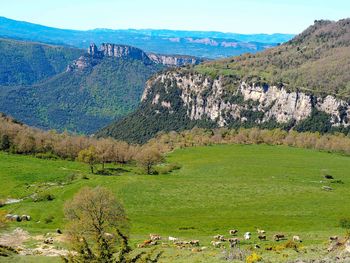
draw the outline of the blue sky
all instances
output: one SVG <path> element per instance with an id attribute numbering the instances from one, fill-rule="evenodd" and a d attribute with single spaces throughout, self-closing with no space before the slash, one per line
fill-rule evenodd
<path id="1" fill-rule="evenodd" d="M 0 16 L 61 28 L 82 29 L 105 28 L 119 29 L 132 28 L 143 28 L 193 30 L 211 30 L 227 32 L 248 33 L 299 33 L 312 23 L 316 19 L 327 19 L 336 20 L 350 16 L 350 0 L 344 0 L 172 0 L 48 0 L 0 0 Z"/>

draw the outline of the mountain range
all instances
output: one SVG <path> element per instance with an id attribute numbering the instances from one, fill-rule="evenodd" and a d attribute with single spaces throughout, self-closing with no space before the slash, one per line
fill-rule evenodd
<path id="1" fill-rule="evenodd" d="M 338 131 L 350 134 L 350 19 L 344 19 L 337 22 L 319 20 L 303 32 L 284 44 L 255 54 L 246 54 L 226 59 L 206 62 L 189 68 L 171 69 L 153 76 L 147 83 L 142 98 L 142 102 L 137 110 L 125 118 L 102 129 L 97 136 L 109 136 L 130 142 L 143 143 L 160 132 L 177 131 L 199 127 L 207 128 L 224 127 L 232 128 L 247 127 L 280 128 L 288 130 L 329 132 Z"/>
<path id="2" fill-rule="evenodd" d="M 129 45 L 137 47 L 149 53 L 166 54 L 180 54 L 212 59 L 232 56 L 248 52 L 254 53 L 262 50 L 290 40 L 294 36 L 291 34 L 253 34 L 249 35 L 241 34 L 216 32 L 198 31 L 162 30 L 145 29 L 141 30 L 131 29 L 120 30 L 102 29 L 97 29 L 82 31 L 77 30 L 61 29 L 39 25 L 31 23 L 13 20 L 4 17 L 0 17 L 0 37 L 39 42 L 49 43 L 57 45 L 65 45 L 80 48 L 87 48 L 92 41 L 98 45 L 104 43 L 113 43 Z"/>
<path id="3" fill-rule="evenodd" d="M 137 48 L 129 46 L 104 43 L 98 49 L 95 44 L 91 44 L 87 52 L 80 49 L 36 43 L 4 39 L 0 40 L 0 111 L 10 115 L 27 124 L 44 129 L 68 130 L 72 132 L 91 134 L 114 120 L 120 118 L 133 111 L 139 103 L 147 79 L 157 72 L 167 67 L 180 66 L 188 64 L 197 64 L 203 60 L 194 57 L 186 56 L 178 56 L 160 55 L 152 53 L 148 54 Z"/>

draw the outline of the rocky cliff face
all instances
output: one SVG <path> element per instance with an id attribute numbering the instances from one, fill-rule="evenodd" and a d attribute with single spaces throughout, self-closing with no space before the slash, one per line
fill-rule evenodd
<path id="1" fill-rule="evenodd" d="M 124 59 L 130 59 L 143 61 L 147 65 L 153 63 L 163 65 L 169 67 L 178 67 L 186 65 L 196 65 L 204 61 L 204 59 L 202 59 L 190 56 L 174 55 L 162 55 L 151 53 L 146 53 L 139 49 L 131 46 L 106 43 L 104 43 L 98 48 L 93 42 L 87 50 L 87 54 L 80 57 L 68 66 L 66 71 L 79 70 L 80 71 L 93 66 L 97 64 L 99 60 L 105 57 L 112 57 Z"/>
<path id="2" fill-rule="evenodd" d="M 329 117 L 329 121 L 332 126 L 341 126 L 346 127 L 350 126 L 350 106 L 348 102 L 341 100 L 329 95 L 325 97 L 318 97 L 300 92 L 289 92 L 283 87 L 279 87 L 266 85 L 250 84 L 243 82 L 235 82 L 231 79 L 227 77 L 223 77 L 213 80 L 206 76 L 197 73 L 178 71 L 168 71 L 168 72 L 155 76 L 147 82 L 145 90 L 142 97 L 142 101 L 161 108 L 170 112 L 177 110 L 178 105 L 172 105 L 171 97 L 175 96 L 179 97 L 182 105 L 180 106 L 186 109 L 187 116 L 192 120 L 208 119 L 216 123 L 221 127 L 230 125 L 233 122 L 253 122 L 257 124 L 267 123 L 272 121 L 279 124 L 298 123 L 310 117 L 314 111 L 325 112 Z"/>
<path id="3" fill-rule="evenodd" d="M 204 61 L 204 59 L 197 58 L 192 56 L 172 55 L 162 55 L 151 53 L 147 53 L 148 57 L 153 61 L 158 64 L 162 64 L 166 66 L 173 67 L 177 67 L 185 65 L 196 65 Z"/>

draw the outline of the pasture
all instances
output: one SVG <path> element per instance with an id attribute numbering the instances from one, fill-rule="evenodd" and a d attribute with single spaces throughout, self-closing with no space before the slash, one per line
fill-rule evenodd
<path id="1" fill-rule="evenodd" d="M 157 233 L 164 237 L 175 236 L 184 239 L 199 239 L 202 246 L 209 246 L 213 235 L 220 234 L 228 235 L 228 229 L 238 229 L 240 238 L 246 230 L 252 232 L 252 240 L 246 244 L 259 243 L 255 230 L 259 227 L 267 232 L 267 244 L 272 243 L 272 235 L 280 231 L 288 236 L 301 235 L 305 246 L 323 246 L 330 235 L 344 235 L 346 230 L 340 227 L 339 222 L 341 218 L 350 218 L 350 157 L 337 154 L 280 146 L 254 145 L 215 145 L 217 146 L 197 147 L 177 150 L 166 157 L 166 162 L 179 164 L 182 168 L 164 175 L 145 175 L 140 173 L 138 168 L 131 165 L 117 166 L 122 172 L 115 176 L 91 175 L 86 165 L 75 162 L 56 160 L 42 160 L 30 156 L 10 155 L 0 152 L 0 199 L 15 198 L 25 198 L 22 202 L 6 205 L 0 209 L 12 213 L 31 215 L 32 221 L 11 223 L 11 228 L 20 227 L 33 234 L 42 234 L 59 228 L 64 230 L 63 207 L 64 202 L 69 199 L 83 186 L 105 186 L 112 190 L 125 207 L 131 222 L 131 243 L 136 244 L 147 238 L 149 233 Z M 53 195 L 54 200 L 34 202 L 32 197 L 35 192 Z M 165 253 L 178 262 L 189 262 L 181 256 L 187 252 L 172 251 Z M 192 261 L 204 262 L 196 255 Z M 324 175 L 330 175 L 335 179 L 325 179 Z M 325 190 L 324 186 L 328 186 L 333 190 Z M 194 255 L 186 255 L 187 260 Z"/>

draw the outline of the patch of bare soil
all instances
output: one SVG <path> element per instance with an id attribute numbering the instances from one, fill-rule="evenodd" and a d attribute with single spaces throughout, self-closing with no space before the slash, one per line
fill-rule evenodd
<path id="1" fill-rule="evenodd" d="M 0 244 L 2 245 L 11 247 L 16 248 L 20 248 L 24 242 L 26 242 L 30 237 L 29 233 L 20 228 L 16 228 L 16 229 L 9 233 L 4 234 L 1 236 L 0 237 Z"/>

